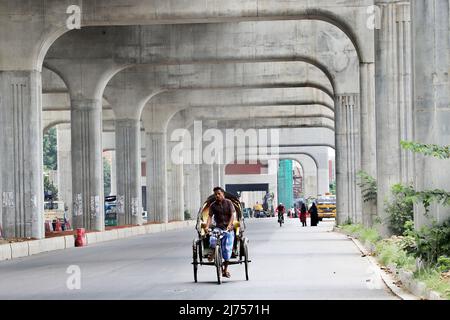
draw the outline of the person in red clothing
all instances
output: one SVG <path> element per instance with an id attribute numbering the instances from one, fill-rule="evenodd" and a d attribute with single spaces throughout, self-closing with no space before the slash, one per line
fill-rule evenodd
<path id="1" fill-rule="evenodd" d="M 278 213 L 278 217 L 282 219 L 284 223 L 284 215 L 286 210 L 284 205 L 281 203 L 277 206 L 276 211 Z"/>
<path id="2" fill-rule="evenodd" d="M 303 203 L 302 203 L 300 211 L 300 221 L 302 222 L 302 226 L 304 227 L 307 226 L 306 222 L 307 216 L 307 212 L 306 205 Z"/>

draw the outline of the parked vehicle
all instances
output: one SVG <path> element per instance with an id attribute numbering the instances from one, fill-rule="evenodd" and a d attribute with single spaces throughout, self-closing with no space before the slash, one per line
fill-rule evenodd
<path id="1" fill-rule="evenodd" d="M 244 218 L 250 218 L 252 213 L 252 209 L 250 208 L 244 208 L 243 210 L 243 214 Z"/>
<path id="2" fill-rule="evenodd" d="M 319 196 L 316 201 L 319 219 L 319 221 L 322 221 L 324 217 L 325 218 L 336 218 L 336 196 L 329 194 L 327 194 L 323 196 Z"/>
<path id="3" fill-rule="evenodd" d="M 116 203 L 117 197 L 115 196 L 106 196 L 105 199 L 104 209 L 105 213 L 105 226 L 117 226 L 118 224 L 117 209 L 117 201 Z"/>
<path id="4" fill-rule="evenodd" d="M 264 218 L 269 217 L 272 215 L 268 212 L 262 211 L 257 211 L 255 212 L 254 213 L 254 217 L 257 218 Z"/>

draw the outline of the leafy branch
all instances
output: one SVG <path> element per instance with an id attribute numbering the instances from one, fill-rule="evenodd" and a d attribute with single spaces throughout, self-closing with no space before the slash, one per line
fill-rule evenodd
<path id="1" fill-rule="evenodd" d="M 413 202 L 417 203 L 421 202 L 425 209 L 425 215 L 429 214 L 429 209 L 432 203 L 436 202 L 444 206 L 450 206 L 450 193 L 444 190 L 436 189 L 435 190 L 415 191 L 412 197 Z M 421 153 L 427 156 L 431 156 L 440 159 L 450 159 L 450 146 L 441 146 L 433 144 L 423 144 L 414 142 L 404 141 L 400 141 L 401 145 L 403 149 L 409 150 L 416 153 Z"/>
<path id="2" fill-rule="evenodd" d="M 432 203 L 436 203 L 440 204 L 444 206 L 450 206 L 450 193 L 444 190 L 437 189 L 433 190 L 420 191 L 416 191 L 410 186 L 404 186 L 400 184 L 395 184 L 397 185 L 392 186 L 392 193 L 395 195 L 403 195 L 406 201 L 410 201 L 413 203 L 422 203 L 425 209 L 425 215 L 429 214 L 430 207 Z"/>
<path id="3" fill-rule="evenodd" d="M 357 184 L 361 189 L 362 195 L 364 202 L 368 202 L 372 201 L 376 203 L 377 199 L 377 183 L 376 179 L 364 171 L 359 171 L 357 175 L 358 176 L 360 180 Z"/>
<path id="4" fill-rule="evenodd" d="M 416 191 L 412 198 L 415 203 L 417 203 L 421 202 L 423 205 L 425 209 L 426 216 L 429 212 L 431 204 L 435 202 L 444 206 L 450 206 L 450 193 L 444 190 L 435 189 L 435 190 L 420 191 Z"/>
<path id="5" fill-rule="evenodd" d="M 426 156 L 432 156 L 439 159 L 450 159 L 450 146 L 441 146 L 433 144 L 422 144 L 414 142 L 404 141 L 400 141 L 401 145 L 405 150 L 409 150 L 416 153 L 421 153 L 425 155 Z"/>

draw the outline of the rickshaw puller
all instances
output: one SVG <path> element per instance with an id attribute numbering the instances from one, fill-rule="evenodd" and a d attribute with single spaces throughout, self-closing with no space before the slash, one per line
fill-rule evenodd
<path id="1" fill-rule="evenodd" d="M 221 241 L 222 253 L 224 261 L 222 273 L 223 276 L 229 278 L 230 274 L 227 270 L 232 253 L 234 238 L 233 226 L 235 211 L 234 205 L 230 200 L 225 198 L 224 191 L 221 187 L 216 187 L 213 189 L 216 200 L 211 205 L 209 209 L 209 214 L 206 226 L 207 231 L 209 229 L 212 222 L 212 218 L 214 217 L 215 224 L 214 228 L 217 228 L 226 231 Z M 211 248 L 215 248 L 217 239 L 211 235 L 209 242 Z"/>

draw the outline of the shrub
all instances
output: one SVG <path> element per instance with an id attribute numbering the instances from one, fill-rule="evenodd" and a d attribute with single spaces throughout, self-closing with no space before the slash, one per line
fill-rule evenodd
<path id="1" fill-rule="evenodd" d="M 439 271 L 443 273 L 446 272 L 450 271 L 450 257 L 446 256 L 439 256 L 437 262 L 437 267 Z"/>
<path id="2" fill-rule="evenodd" d="M 388 218 L 389 226 L 390 230 L 396 235 L 402 235 L 406 231 L 405 224 L 410 221 L 413 221 L 414 211 L 414 198 L 415 192 L 412 186 L 404 186 L 400 184 L 397 184 L 391 187 L 392 196 L 392 200 L 390 202 L 386 202 L 385 209 L 388 214 Z"/>
<path id="3" fill-rule="evenodd" d="M 444 256 L 450 256 L 450 219 L 441 225 L 438 225 L 434 222 L 431 227 L 423 227 L 419 230 L 414 233 L 416 245 L 417 247 L 414 253 L 416 257 L 420 258 L 429 265 L 437 265 L 439 257 Z"/>
<path id="4" fill-rule="evenodd" d="M 362 197 L 364 202 L 372 202 L 376 204 L 377 198 L 377 183 L 376 179 L 364 171 L 359 171 L 357 175 L 360 180 L 357 185 L 361 188 Z"/>
<path id="5" fill-rule="evenodd" d="M 189 210 L 185 210 L 184 213 L 184 219 L 186 220 L 190 220 L 191 218 L 191 216 Z"/>
<path id="6" fill-rule="evenodd" d="M 380 241 L 377 243 L 375 252 L 382 264 L 386 265 L 393 264 L 400 268 L 404 268 L 410 270 L 414 270 L 415 266 L 415 260 L 413 256 L 409 255 L 406 251 L 402 249 L 400 243 L 401 239 L 397 238 L 392 239 L 387 239 Z"/>
<path id="7" fill-rule="evenodd" d="M 364 229 L 360 231 L 360 236 L 363 241 L 367 241 L 374 244 L 381 239 L 381 238 L 377 230 L 373 228 L 368 228 L 370 229 Z"/>

